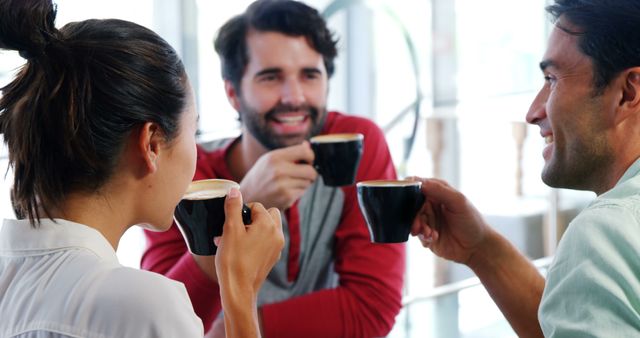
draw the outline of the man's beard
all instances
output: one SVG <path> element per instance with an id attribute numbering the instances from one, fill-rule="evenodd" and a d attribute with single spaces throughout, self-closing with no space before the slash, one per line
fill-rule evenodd
<path id="1" fill-rule="evenodd" d="M 268 150 L 272 150 L 289 146 L 300 143 L 303 139 L 306 140 L 320 133 L 325 123 L 327 112 L 325 107 L 316 107 L 308 105 L 295 106 L 282 104 L 278 104 L 266 113 L 260 113 L 248 106 L 245 101 L 240 99 L 240 117 L 241 121 L 252 135 L 256 139 Z M 311 126 L 306 134 L 301 140 L 299 136 L 294 136 L 288 137 L 276 134 L 269 128 L 268 123 L 276 115 L 280 113 L 295 112 L 299 112 L 305 110 Z"/>
<path id="2" fill-rule="evenodd" d="M 595 191 L 595 189 L 604 179 L 610 171 L 611 165 L 614 161 L 614 152 L 604 137 L 593 137 L 587 142 L 572 144 L 570 148 L 554 149 L 554 157 L 550 159 L 543 169 L 541 176 L 544 183 L 551 187 L 579 190 L 584 190 Z"/>

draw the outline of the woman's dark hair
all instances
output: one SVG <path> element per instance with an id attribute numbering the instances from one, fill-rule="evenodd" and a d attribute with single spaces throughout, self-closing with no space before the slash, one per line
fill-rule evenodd
<path id="1" fill-rule="evenodd" d="M 594 65 L 594 85 L 597 93 L 601 92 L 617 74 L 624 70 L 633 67 L 640 66 L 640 0 L 556 0 L 554 4 L 547 7 L 547 12 L 551 14 L 558 27 L 568 33 L 578 36 L 580 50 L 592 60 Z M 576 28 L 570 29 L 562 25 L 559 21 L 562 17 Z"/>
<path id="2" fill-rule="evenodd" d="M 113 174 L 127 139 L 131 132 L 148 122 L 154 122 L 161 128 L 164 138 L 169 142 L 177 135 L 180 116 L 186 103 L 187 81 L 184 67 L 173 48 L 151 30 L 130 22 L 119 20 L 92 20 L 70 23 L 58 30 L 54 27 L 56 8 L 49 0 L 0 0 L 0 48 L 19 51 L 27 60 L 12 82 L 3 88 L 0 103 L 0 129 L 9 152 L 9 164 L 14 170 L 14 182 L 11 193 L 14 210 L 19 218 L 29 217 L 33 225 L 37 225 L 42 211 L 51 219 L 51 210 L 60 206 L 71 191 L 97 192 Z"/>
<path id="3" fill-rule="evenodd" d="M 277 32 L 292 36 L 304 36 L 312 48 L 323 56 L 324 63 L 329 77 L 334 73 L 334 59 L 337 54 L 336 41 L 327 27 L 325 21 L 317 10 L 297 1 L 287 0 L 258 0 L 250 5 L 244 13 L 231 19 L 221 27 L 214 42 L 214 46 L 221 59 L 222 77 L 233 84 L 236 90 L 241 90 L 239 85 L 249 60 L 246 42 L 247 33 L 251 30 Z"/>

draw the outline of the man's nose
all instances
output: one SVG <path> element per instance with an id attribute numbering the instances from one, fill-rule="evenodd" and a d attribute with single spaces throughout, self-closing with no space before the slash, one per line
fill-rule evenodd
<path id="1" fill-rule="evenodd" d="M 529 109 L 528 113 L 526 115 L 526 121 L 531 124 L 538 124 L 539 122 L 547 117 L 546 107 L 546 103 L 548 98 L 548 88 L 542 88 L 538 93 L 535 98 L 532 102 Z"/>
<path id="2" fill-rule="evenodd" d="M 283 104 L 287 104 L 293 106 L 297 106 L 301 105 L 305 102 L 305 98 L 304 91 L 302 85 L 297 79 L 291 79 L 286 81 L 283 87 L 282 92 L 282 100 L 281 98 Z"/>

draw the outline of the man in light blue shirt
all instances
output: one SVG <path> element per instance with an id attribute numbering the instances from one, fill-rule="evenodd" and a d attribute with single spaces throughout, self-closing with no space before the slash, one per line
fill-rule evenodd
<path id="1" fill-rule="evenodd" d="M 529 123 L 537 125 L 546 144 L 542 154 L 545 162 L 541 177 L 548 186 L 593 191 L 599 196 L 572 221 L 559 245 L 555 259 L 549 270 L 546 282 L 531 263 L 506 240 L 491 228 L 464 196 L 440 180 L 423 180 L 422 188 L 428 200 L 414 225 L 413 234 L 419 236 L 424 245 L 440 256 L 470 266 L 520 337 L 640 337 L 640 0 L 556 0 L 547 9 L 554 19 L 555 27 L 549 39 L 547 50 L 540 65 L 545 79 L 544 85 L 532 103 L 526 118 Z"/>
<path id="2" fill-rule="evenodd" d="M 554 264 L 550 267 L 539 313 L 540 322 L 546 335 L 557 337 L 640 337 L 640 161 L 638 159 L 627 171 L 614 188 L 601 195 L 573 220 L 566 232 L 557 253 Z"/>

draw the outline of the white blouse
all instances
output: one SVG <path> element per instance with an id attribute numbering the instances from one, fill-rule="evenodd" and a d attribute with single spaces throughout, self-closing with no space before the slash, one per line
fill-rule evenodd
<path id="1" fill-rule="evenodd" d="M 114 249 L 98 231 L 87 226 L 60 219 L 53 220 L 41 220 L 40 227 L 35 229 L 25 220 L 5 220 L 0 232 L 0 337 L 136 337 L 204 337 L 202 321 L 195 314 L 183 284 L 154 273 L 126 267 L 119 264 Z"/>

